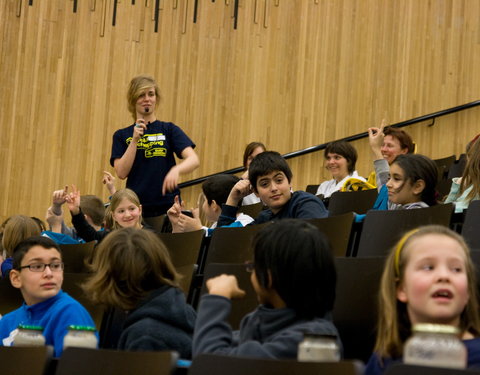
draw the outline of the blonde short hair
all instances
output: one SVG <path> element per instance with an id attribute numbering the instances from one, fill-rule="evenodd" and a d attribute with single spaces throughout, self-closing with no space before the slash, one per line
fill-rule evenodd
<path id="1" fill-rule="evenodd" d="M 158 107 L 160 100 L 160 90 L 158 85 L 154 78 L 148 75 L 140 75 L 133 78 L 130 83 L 127 93 L 128 110 L 131 113 L 134 120 L 136 119 L 136 103 L 139 97 L 140 97 L 144 90 L 153 87 L 157 98 L 156 107 Z"/>
<path id="2" fill-rule="evenodd" d="M 34 236 L 37 236 L 41 234 L 41 230 L 39 226 L 36 221 L 29 217 L 24 215 L 14 215 L 9 218 L 5 223 L 2 240 L 2 245 L 8 256 L 12 256 L 14 248 L 22 241 L 27 238 Z"/>

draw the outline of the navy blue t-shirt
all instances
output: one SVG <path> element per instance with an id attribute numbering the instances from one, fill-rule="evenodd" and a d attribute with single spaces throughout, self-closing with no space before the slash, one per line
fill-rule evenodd
<path id="1" fill-rule="evenodd" d="M 194 148 L 195 144 L 179 127 L 172 123 L 157 121 L 148 124 L 144 135 L 138 142 L 137 151 L 133 165 L 127 179 L 126 187 L 132 189 L 139 196 L 145 216 L 150 216 L 147 212 L 156 212 L 158 207 L 168 207 L 173 204 L 174 196 L 180 194 L 178 189 L 172 192 L 167 192 L 165 196 L 162 195 L 162 188 L 165 176 L 168 172 L 175 164 L 174 152 L 180 158 L 183 150 L 188 147 Z M 112 150 L 110 163 L 113 167 L 115 159 L 121 158 L 125 152 L 132 139 L 134 124 L 130 126 L 116 131 L 113 136 Z"/>

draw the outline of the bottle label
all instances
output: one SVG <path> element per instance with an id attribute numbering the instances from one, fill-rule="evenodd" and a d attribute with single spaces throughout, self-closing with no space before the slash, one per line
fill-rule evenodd
<path id="1" fill-rule="evenodd" d="M 13 343 L 15 338 L 19 331 L 17 328 L 10 332 L 9 336 L 3 339 L 2 341 L 4 346 L 12 346 Z"/>

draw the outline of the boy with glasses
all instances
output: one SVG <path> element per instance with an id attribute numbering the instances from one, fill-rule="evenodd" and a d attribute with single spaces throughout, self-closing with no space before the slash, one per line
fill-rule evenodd
<path id="1" fill-rule="evenodd" d="M 64 266 L 60 248 L 54 241 L 46 237 L 34 236 L 19 243 L 15 248 L 13 254 L 13 268 L 10 272 L 10 281 L 13 286 L 20 289 L 25 302 L 20 308 L 5 315 L 0 321 L 0 345 L 7 346 L 13 345 L 19 324 L 41 326 L 46 340 L 46 345 L 54 346 L 54 356 L 59 357 L 63 350 L 63 340 L 70 325 L 95 326 L 91 317 L 84 307 L 66 293 L 61 290 L 63 279 L 63 270 Z"/>

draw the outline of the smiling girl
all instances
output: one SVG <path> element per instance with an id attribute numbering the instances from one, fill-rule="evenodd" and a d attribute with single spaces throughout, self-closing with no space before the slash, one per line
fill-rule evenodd
<path id="1" fill-rule="evenodd" d="M 436 204 L 436 198 L 437 168 L 434 162 L 426 156 L 417 154 L 407 154 L 398 156 L 390 167 L 390 175 L 386 184 L 388 191 L 388 209 L 408 209 L 429 207 Z"/>
<path id="2" fill-rule="evenodd" d="M 430 225 L 416 229 L 406 234 L 393 249 L 387 259 L 381 282 L 379 301 L 379 317 L 375 352 L 367 364 L 365 375 L 382 374 L 391 365 L 402 360 L 405 341 L 411 335 L 412 325 L 420 323 L 446 324 L 457 327 L 461 332 L 460 336 L 468 350 L 468 367 L 480 364 L 480 318 L 478 312 L 476 277 L 468 246 L 458 234 L 443 226 Z"/>
<path id="3" fill-rule="evenodd" d="M 86 220 L 80 208 L 80 192 L 73 184 L 71 193 L 67 195 L 66 200 L 70 211 L 72 215 L 72 222 L 79 236 L 88 242 L 95 240 L 100 242 L 111 230 L 130 227 L 139 229 L 143 228 L 142 219 L 142 207 L 138 197 L 135 192 L 129 189 L 123 189 L 118 191 L 112 196 L 110 204 L 106 214 L 107 230 L 96 231 Z"/>

